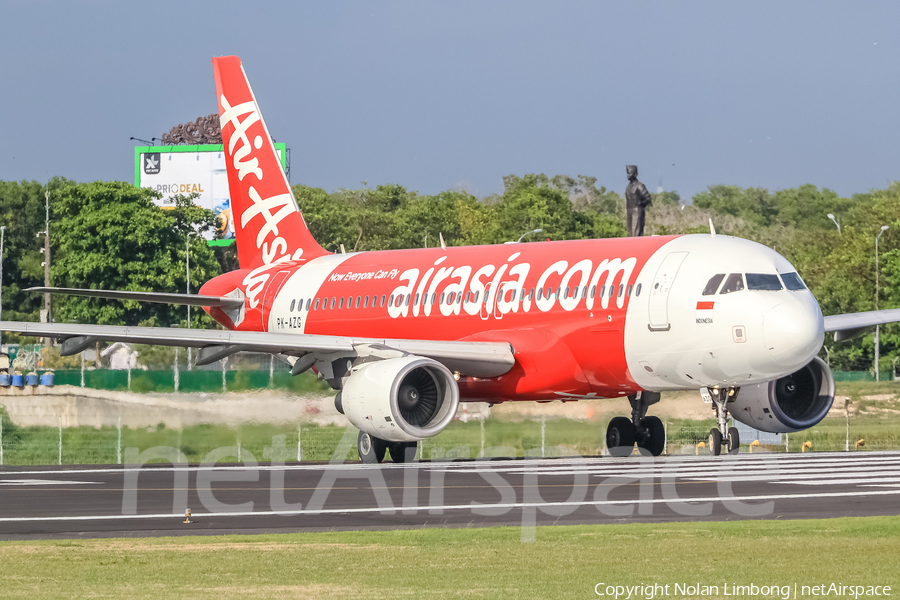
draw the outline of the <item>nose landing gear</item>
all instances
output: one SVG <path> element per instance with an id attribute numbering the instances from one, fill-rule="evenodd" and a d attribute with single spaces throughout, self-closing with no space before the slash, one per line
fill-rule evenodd
<path id="1" fill-rule="evenodd" d="M 658 417 L 645 415 L 649 406 L 659 401 L 661 395 L 657 392 L 638 392 L 627 397 L 632 407 L 632 414 L 630 419 L 626 417 L 617 417 L 611 420 L 608 426 L 606 438 L 608 450 L 612 456 L 628 456 L 632 454 L 635 443 L 646 454 L 657 456 L 661 455 L 665 449 L 666 443 L 666 433 L 663 423 Z"/>
<path id="2" fill-rule="evenodd" d="M 727 454 L 738 454 L 740 445 L 739 432 L 735 427 L 728 427 L 728 413 L 727 404 L 735 400 L 740 388 L 729 388 L 725 390 L 717 388 L 706 389 L 711 398 L 717 419 L 717 427 L 710 430 L 708 445 L 710 454 L 717 456 L 721 454 L 724 444 Z"/>

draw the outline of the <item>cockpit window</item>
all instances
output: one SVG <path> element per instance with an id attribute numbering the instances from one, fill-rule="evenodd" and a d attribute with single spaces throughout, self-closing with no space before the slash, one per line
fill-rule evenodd
<path id="1" fill-rule="evenodd" d="M 805 285 L 796 272 L 792 272 L 790 273 L 782 274 L 782 279 L 786 288 L 789 290 L 793 291 L 805 289 Z"/>
<path id="2" fill-rule="evenodd" d="M 743 278 L 741 273 L 732 273 L 727 278 L 719 293 L 722 294 L 726 294 L 743 290 L 744 288 Z"/>
<path id="3" fill-rule="evenodd" d="M 783 289 L 781 282 L 777 275 L 771 274 L 746 273 L 747 285 L 750 290 L 773 291 L 778 291 Z"/>
<path id="4" fill-rule="evenodd" d="M 725 276 L 725 274 L 716 274 L 710 279 L 706 285 L 706 286 L 701 294 L 705 296 L 714 295 Z"/>

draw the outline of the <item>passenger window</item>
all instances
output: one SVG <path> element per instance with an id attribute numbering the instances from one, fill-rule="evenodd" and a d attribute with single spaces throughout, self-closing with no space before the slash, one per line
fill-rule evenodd
<path id="1" fill-rule="evenodd" d="M 407 294 L 405 298 L 405 306 L 409 306 L 410 301 L 411 297 L 411 294 Z"/>
<path id="2" fill-rule="evenodd" d="M 384 307 L 385 303 L 385 296 L 384 293 L 381 297 L 380 302 L 380 307 Z"/>
<path id="3" fill-rule="evenodd" d="M 436 292 L 433 292 L 431 295 L 430 300 L 430 304 L 435 304 L 437 296 L 436 297 Z"/>
<path id="4" fill-rule="evenodd" d="M 302 297 L 299 301 L 297 308 L 298 311 L 302 311 L 304 299 L 303 301 Z"/>
<path id="5" fill-rule="evenodd" d="M 725 274 L 716 274 L 710 279 L 706 285 L 702 293 L 703 296 L 715 295 L 716 292 L 723 279 L 725 278 Z"/>
<path id="6" fill-rule="evenodd" d="M 624 288 L 625 287 L 624 284 L 620 284 L 618 290 L 618 297 L 622 297 L 623 296 Z"/>
<path id="7" fill-rule="evenodd" d="M 330 309 L 333 310 L 335 306 L 336 301 L 336 297 L 332 297 L 330 305 Z"/>
<path id="8" fill-rule="evenodd" d="M 359 296 L 358 295 L 356 300 L 355 307 L 355 308 L 359 308 L 360 307 L 361 297 Z"/>
<path id="9" fill-rule="evenodd" d="M 308 311 L 309 311 L 310 306 L 311 302 L 311 299 L 307 299 L 306 302 L 305 310 Z"/>
<path id="10" fill-rule="evenodd" d="M 442 292 L 440 299 L 440 302 L 443 303 L 445 298 L 445 292 Z"/>
<path id="11" fill-rule="evenodd" d="M 369 297 L 368 295 L 364 297 L 364 303 L 363 307 L 366 308 L 368 307 Z"/>
<path id="12" fill-rule="evenodd" d="M 640 296 L 642 285 L 641 283 L 638 283 L 636 288 L 635 291 L 635 297 L 636 297 Z"/>
<path id="13" fill-rule="evenodd" d="M 722 295 L 743 290 L 744 286 L 742 274 L 738 273 L 732 273 L 727 278 L 719 293 L 721 295 Z"/>
<path id="14" fill-rule="evenodd" d="M 592 300 L 595 296 L 596 290 L 596 285 L 595 285 L 591 287 L 590 297 Z"/>
<path id="15" fill-rule="evenodd" d="M 606 285 L 604 284 L 601 288 L 600 290 L 599 297 L 600 298 L 602 299 L 604 297 L 606 289 Z"/>
<path id="16" fill-rule="evenodd" d="M 388 303 L 388 307 L 389 306 L 393 305 L 394 299 L 394 295 L 392 294 L 389 299 Z"/>
<path id="17" fill-rule="evenodd" d="M 473 303 L 477 303 L 479 299 L 480 294 L 480 290 L 476 291 L 474 296 Z"/>
<path id="18" fill-rule="evenodd" d="M 612 298 L 614 297 L 615 293 L 615 287 L 612 283 L 609 287 L 609 297 Z"/>
<path id="19" fill-rule="evenodd" d="M 805 286 L 799 276 L 795 271 L 790 273 L 782 274 L 781 277 L 783 281 L 785 286 L 788 290 L 795 291 L 805 289 Z"/>
<path id="20" fill-rule="evenodd" d="M 343 309 L 344 302 L 344 298 L 342 297 L 341 296 L 338 307 L 339 309 Z"/>
<path id="21" fill-rule="evenodd" d="M 626 291 L 626 296 L 630 297 L 632 292 L 632 289 L 633 285 L 631 284 L 629 284 Z"/>
<path id="22" fill-rule="evenodd" d="M 556 297 L 557 299 L 560 298 L 561 293 L 562 289 L 561 287 L 558 287 L 556 291 Z"/>
<path id="23" fill-rule="evenodd" d="M 568 299 L 570 291 L 570 289 L 568 286 L 565 288 L 565 292 L 564 299 Z"/>
<path id="24" fill-rule="evenodd" d="M 292 312 L 294 311 L 296 300 L 292 300 L 289 311 L 290 310 Z"/>
<path id="25" fill-rule="evenodd" d="M 451 292 L 449 295 L 447 303 L 448 305 L 452 305 L 454 300 L 455 300 L 455 292 Z"/>
<path id="26" fill-rule="evenodd" d="M 748 289 L 762 291 L 779 291 L 783 289 L 781 282 L 776 274 L 763 274 L 747 273 L 746 276 Z"/>
<path id="27" fill-rule="evenodd" d="M 420 293 L 416 293 L 414 304 L 419 304 L 420 297 Z"/>
<path id="28" fill-rule="evenodd" d="M 525 301 L 524 300 L 525 296 L 525 290 L 526 289 L 522 288 L 519 295 L 519 302 Z"/>
<path id="29" fill-rule="evenodd" d="M 314 310 L 318 310 L 320 301 L 317 297 L 315 304 L 314 309 Z"/>

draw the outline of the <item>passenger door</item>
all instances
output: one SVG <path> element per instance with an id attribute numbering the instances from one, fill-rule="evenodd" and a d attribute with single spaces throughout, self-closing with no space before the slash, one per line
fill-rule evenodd
<path id="1" fill-rule="evenodd" d="M 649 322 L 648 326 L 651 331 L 668 331 L 670 327 L 667 305 L 670 290 L 679 269 L 688 252 L 673 252 L 667 255 L 659 267 L 651 285 L 649 300 Z"/>

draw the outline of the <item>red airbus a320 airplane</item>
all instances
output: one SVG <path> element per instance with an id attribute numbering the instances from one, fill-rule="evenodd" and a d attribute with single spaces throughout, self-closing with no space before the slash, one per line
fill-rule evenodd
<path id="1" fill-rule="evenodd" d="M 313 240 L 295 201 L 239 58 L 213 58 L 214 71 L 240 268 L 208 281 L 197 295 L 33 287 L 37 291 L 202 306 L 225 330 L 208 330 L 1 322 L 0 330 L 60 339 L 64 355 L 75 354 L 101 340 L 200 348 L 198 364 L 207 364 L 241 351 L 270 352 L 289 364 L 294 375 L 313 369 L 337 391 L 335 405 L 359 431 L 358 450 L 363 462 L 380 462 L 388 449 L 395 463 L 411 459 L 416 441 L 439 434 L 453 419 L 460 401 L 541 401 L 628 397 L 633 414 L 610 421 L 606 442 L 612 454 L 631 455 L 635 445 L 656 457 L 665 447 L 665 433 L 660 419 L 646 413 L 664 390 L 694 389 L 715 406 L 718 422 L 709 437 L 712 454 L 739 450 L 738 430 L 727 427 L 727 415 L 763 431 L 792 432 L 812 427 L 826 415 L 834 399 L 834 382 L 829 368 L 817 357 L 826 331 L 837 331 L 837 339 L 848 339 L 880 323 L 900 321 L 900 309 L 826 317 L 790 263 L 773 250 L 748 240 L 714 235 L 662 236 L 331 254 Z"/>

